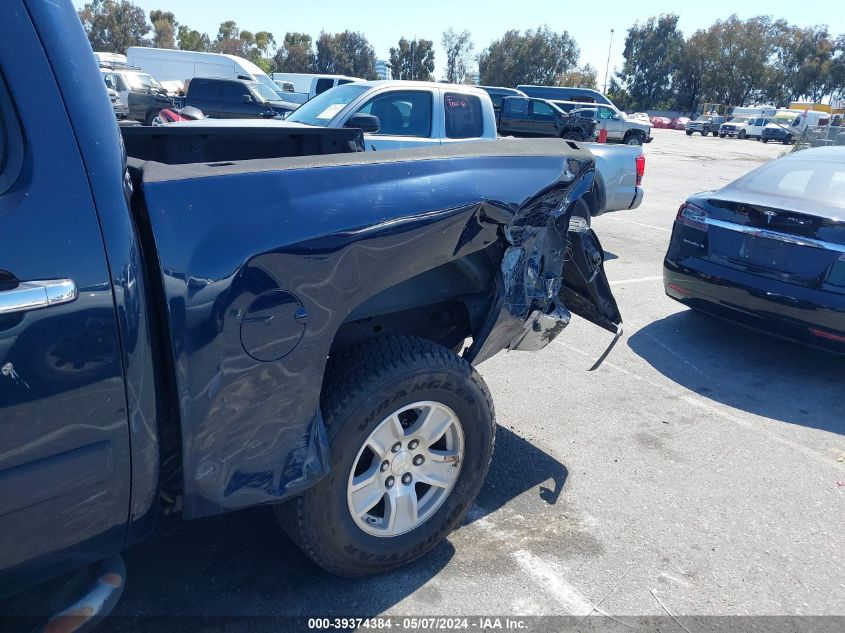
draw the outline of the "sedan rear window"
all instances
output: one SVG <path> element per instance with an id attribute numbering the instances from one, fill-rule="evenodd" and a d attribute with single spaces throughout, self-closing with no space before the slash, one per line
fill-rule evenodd
<path id="1" fill-rule="evenodd" d="M 804 159 L 795 158 L 774 161 L 759 168 L 737 181 L 734 186 L 740 190 L 772 195 L 771 194 L 845 208 L 845 162 L 837 162 L 811 157 Z"/>

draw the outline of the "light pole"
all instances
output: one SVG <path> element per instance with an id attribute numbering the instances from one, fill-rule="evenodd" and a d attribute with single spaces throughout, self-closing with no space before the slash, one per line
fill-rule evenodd
<path id="1" fill-rule="evenodd" d="M 604 83 L 604 93 L 606 96 L 608 84 L 608 79 L 609 65 L 611 54 L 613 36 L 614 32 L 614 28 L 611 28 L 610 33 L 610 41 L 608 51 L 608 55 Z"/>

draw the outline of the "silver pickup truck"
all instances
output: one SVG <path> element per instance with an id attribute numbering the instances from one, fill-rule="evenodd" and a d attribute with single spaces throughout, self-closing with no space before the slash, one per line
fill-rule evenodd
<path id="1" fill-rule="evenodd" d="M 449 144 L 457 142 L 497 140 L 495 116 L 491 99 L 486 92 L 472 86 L 425 82 L 393 81 L 351 83 L 328 90 L 305 104 L 287 118 L 286 122 L 328 127 L 356 127 L 360 125 L 357 115 L 377 115 L 380 122 L 379 130 L 365 129 L 366 150 L 373 151 Z M 608 212 L 637 208 L 642 201 L 643 193 L 640 183 L 644 173 L 645 161 L 641 147 L 632 145 L 611 147 L 603 144 L 586 144 L 595 157 L 598 176 L 592 191 L 585 198 L 576 214 L 586 219 Z"/>

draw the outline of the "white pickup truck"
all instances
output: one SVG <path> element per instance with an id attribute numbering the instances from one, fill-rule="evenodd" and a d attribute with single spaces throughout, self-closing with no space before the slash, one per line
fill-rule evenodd
<path id="1" fill-rule="evenodd" d="M 491 99 L 485 91 L 472 86 L 425 82 L 397 81 L 362 81 L 338 86 L 316 96 L 288 116 L 284 121 L 324 127 L 358 127 L 364 131 L 367 151 L 377 151 L 473 141 L 494 141 L 498 139 L 495 113 Z M 640 184 L 644 168 L 644 159 L 641 147 L 611 147 L 600 144 L 587 144 L 596 159 L 597 173 L 596 186 L 587 199 L 588 208 L 578 214 L 588 218 L 605 212 L 637 208 L 644 197 Z"/>

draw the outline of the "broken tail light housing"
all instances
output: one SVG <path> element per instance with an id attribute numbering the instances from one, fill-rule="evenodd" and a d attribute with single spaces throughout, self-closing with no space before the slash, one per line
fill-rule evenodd
<path id="1" fill-rule="evenodd" d="M 645 154 L 640 154 L 636 159 L 636 185 L 638 188 L 641 184 L 645 171 Z"/>
<path id="2" fill-rule="evenodd" d="M 676 221 L 687 226 L 703 231 L 707 231 L 707 221 L 708 215 L 706 211 L 692 204 L 685 202 L 679 208 L 676 217 Z"/>

